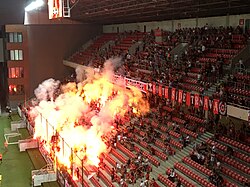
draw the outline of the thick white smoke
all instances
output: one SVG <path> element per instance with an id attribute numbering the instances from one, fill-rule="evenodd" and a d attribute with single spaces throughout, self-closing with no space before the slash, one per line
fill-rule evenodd
<path id="1" fill-rule="evenodd" d="M 36 97 L 39 101 L 44 101 L 53 100 L 54 94 L 60 83 L 60 81 L 52 79 L 51 77 L 50 79 L 48 79 L 42 82 L 38 87 L 39 88 L 36 88 L 34 92 Z"/>
<path id="2" fill-rule="evenodd" d="M 80 67 L 76 68 L 77 83 L 72 82 L 64 85 L 60 85 L 60 82 L 53 79 L 49 79 L 45 81 L 35 90 L 35 94 L 40 103 L 29 113 L 35 118 L 35 137 L 40 137 L 50 139 L 55 132 L 51 131 L 49 135 L 45 135 L 47 132 L 43 121 L 39 116 L 40 113 L 65 140 L 68 144 L 82 155 L 82 147 L 87 146 L 88 154 L 92 164 L 98 162 L 94 159 L 101 153 L 106 151 L 106 146 L 102 141 L 101 137 L 113 129 L 112 125 L 117 115 L 122 117 L 129 109 L 132 105 L 139 108 L 135 109 L 144 113 L 148 111 L 148 103 L 143 100 L 141 92 L 136 88 L 126 89 L 124 85 L 114 85 L 112 82 L 114 74 L 114 70 L 122 64 L 120 58 L 115 58 L 107 61 L 100 73 L 95 73 L 93 69 L 89 67 L 85 68 Z M 61 90 L 54 99 L 55 91 Z M 93 147 L 99 148 L 93 151 Z M 62 162 L 65 162 L 65 157 Z"/>

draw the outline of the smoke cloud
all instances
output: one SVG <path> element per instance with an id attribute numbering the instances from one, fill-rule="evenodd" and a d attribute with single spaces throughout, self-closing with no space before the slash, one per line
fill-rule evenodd
<path id="1" fill-rule="evenodd" d="M 96 165 L 99 161 L 98 156 L 103 152 L 107 151 L 107 147 L 103 139 L 104 136 L 112 131 L 114 121 L 117 117 L 122 118 L 127 112 L 131 110 L 138 115 L 142 115 L 148 112 L 149 105 L 138 88 L 132 87 L 128 89 L 123 85 L 117 85 L 112 83 L 114 74 L 114 70 L 122 65 L 120 57 L 106 61 L 103 68 L 100 72 L 96 72 L 91 68 L 76 68 L 77 82 L 71 82 L 60 86 L 60 82 L 53 79 L 49 79 L 40 84 L 35 91 L 36 97 L 39 101 L 38 105 L 31 109 L 30 115 L 35 119 L 35 134 L 34 138 L 40 138 L 52 149 L 50 142 L 51 138 L 57 132 L 77 154 L 82 160 L 86 159 L 86 164 Z M 58 162 L 70 168 L 70 163 L 71 153 L 62 150 L 62 142 L 57 142 L 57 146 L 61 147 L 57 150 Z M 50 124 L 48 129 L 46 126 L 46 121 Z M 60 93 L 54 98 L 56 91 Z M 44 119 L 41 120 L 41 114 Z"/>

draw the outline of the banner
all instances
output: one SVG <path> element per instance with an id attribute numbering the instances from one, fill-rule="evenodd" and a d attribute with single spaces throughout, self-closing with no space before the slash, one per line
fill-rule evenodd
<path id="1" fill-rule="evenodd" d="M 206 111 L 208 111 L 209 107 L 209 102 L 208 104 L 209 100 L 209 97 L 208 96 L 204 96 L 204 102 L 203 109 Z"/>
<path id="2" fill-rule="evenodd" d="M 179 90 L 178 95 L 178 102 L 181 104 L 183 100 L 183 90 Z"/>
<path id="3" fill-rule="evenodd" d="M 195 108 L 199 108 L 199 104 L 200 100 L 199 98 L 199 94 L 195 94 L 194 97 L 194 106 Z"/>
<path id="4" fill-rule="evenodd" d="M 207 96 L 202 96 L 198 94 L 192 94 L 188 92 L 174 88 L 169 88 L 168 86 L 164 86 L 160 84 L 152 83 L 147 83 L 135 80 L 120 76 L 116 75 L 113 79 L 113 82 L 118 83 L 118 82 L 123 83 L 127 86 L 134 86 L 138 88 L 143 92 L 151 92 L 167 99 L 171 99 L 172 101 L 176 101 L 181 104 L 182 103 L 186 104 L 188 106 L 194 106 L 195 108 L 199 108 L 200 106 L 206 111 L 212 111 L 214 114 L 227 115 L 227 104 L 223 101 L 218 100 L 220 99 L 211 99 Z"/>
<path id="5" fill-rule="evenodd" d="M 156 84 L 154 82 L 152 85 L 152 90 L 153 94 L 156 94 Z"/>
<path id="6" fill-rule="evenodd" d="M 159 96 L 162 96 L 162 86 L 160 84 L 158 88 L 159 90 L 158 92 Z"/>
<path id="7" fill-rule="evenodd" d="M 175 97 L 176 89 L 174 88 L 172 88 L 171 95 L 171 100 L 174 101 L 175 101 Z"/>
<path id="8" fill-rule="evenodd" d="M 189 106 L 190 106 L 190 92 L 187 92 L 186 95 L 186 105 Z"/>
<path id="9" fill-rule="evenodd" d="M 214 99 L 213 102 L 213 112 L 214 114 L 218 114 L 219 112 L 218 106 L 219 102 L 219 100 L 218 99 Z"/>
<path id="10" fill-rule="evenodd" d="M 62 17 L 63 9 L 63 7 L 62 0 L 48 0 L 48 7 L 49 15 L 49 19 L 53 19 Z"/>
<path id="11" fill-rule="evenodd" d="M 164 95 L 167 100 L 169 98 L 169 94 L 168 90 L 169 90 L 167 86 L 165 87 L 165 91 Z"/>
<path id="12" fill-rule="evenodd" d="M 220 115 L 226 115 L 227 113 L 227 106 L 225 102 L 221 101 L 220 103 L 219 101 L 219 111 Z"/>

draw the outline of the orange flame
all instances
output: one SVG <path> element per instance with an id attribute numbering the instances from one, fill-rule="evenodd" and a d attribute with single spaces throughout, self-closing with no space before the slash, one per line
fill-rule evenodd
<path id="1" fill-rule="evenodd" d="M 38 106 L 35 107 L 30 113 L 35 119 L 35 131 L 34 138 L 38 138 L 43 141 L 48 151 L 56 157 L 58 164 L 66 166 L 69 170 L 73 161 L 74 165 L 80 165 L 82 160 L 85 164 L 92 165 L 98 165 L 99 161 L 99 155 L 104 152 L 107 152 L 107 147 L 102 137 L 110 133 L 113 129 L 114 120 L 117 116 L 122 117 L 130 110 L 138 115 L 142 115 L 149 111 L 149 104 L 143 97 L 142 93 L 136 87 L 130 87 L 127 90 L 125 86 L 116 85 L 112 83 L 107 75 L 99 73 L 99 74 L 91 77 L 84 81 L 77 84 L 75 83 L 69 83 L 60 87 L 60 94 L 53 100 L 40 101 Z"/>

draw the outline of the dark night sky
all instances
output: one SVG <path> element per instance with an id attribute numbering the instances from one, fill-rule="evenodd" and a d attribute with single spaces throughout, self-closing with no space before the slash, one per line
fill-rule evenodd
<path id="1" fill-rule="evenodd" d="M 0 0 L 0 27 L 1 25 L 10 24 L 23 24 L 24 20 L 24 10 L 25 4 L 27 0 Z"/>

